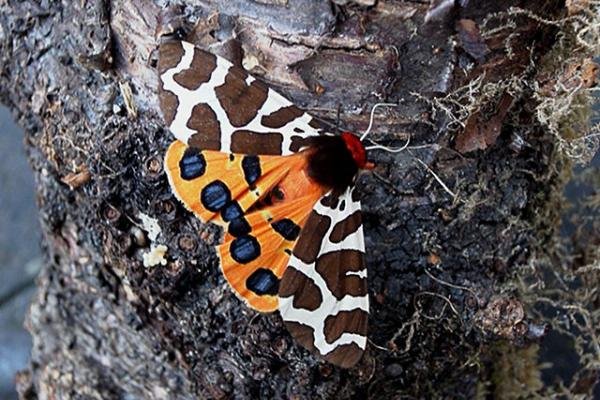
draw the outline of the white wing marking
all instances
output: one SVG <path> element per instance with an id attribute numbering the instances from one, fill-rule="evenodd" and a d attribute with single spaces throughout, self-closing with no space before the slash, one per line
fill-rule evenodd
<path id="1" fill-rule="evenodd" d="M 358 309 L 369 313 L 369 303 L 368 294 L 361 296 L 346 295 L 341 300 L 337 299 L 329 289 L 325 281 L 315 268 L 315 262 L 307 264 L 292 255 L 290 259 L 288 268 L 293 268 L 305 275 L 317 286 L 321 293 L 323 300 L 319 307 L 312 311 L 301 308 L 295 308 L 293 304 L 294 296 L 280 297 L 279 302 L 279 309 L 283 319 L 288 322 L 295 322 L 311 327 L 314 332 L 314 347 L 324 356 L 341 345 L 354 343 L 364 350 L 366 346 L 366 336 L 347 332 L 342 334 L 338 339 L 331 343 L 326 340 L 324 330 L 327 317 L 336 315 L 342 311 L 350 311 Z M 321 245 L 318 256 L 334 251 L 343 250 L 356 250 L 364 252 L 364 240 L 362 226 L 339 243 L 332 243 L 329 239 L 335 224 L 360 209 L 360 201 L 352 201 L 352 192 L 349 188 L 339 199 L 347 201 L 344 211 L 327 207 L 318 202 L 313 210 L 323 216 L 327 216 L 332 221 Z M 367 275 L 366 267 L 362 271 L 348 272 L 347 275 L 355 275 L 365 279 Z"/>

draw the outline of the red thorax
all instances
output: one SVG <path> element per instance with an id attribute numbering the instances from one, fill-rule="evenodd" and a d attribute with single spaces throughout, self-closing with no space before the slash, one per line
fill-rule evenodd
<path id="1" fill-rule="evenodd" d="M 342 132 L 341 136 L 351 154 L 359 169 L 371 169 L 375 166 L 373 164 L 367 161 L 366 152 L 365 148 L 359 138 L 353 134 L 349 132 Z"/>

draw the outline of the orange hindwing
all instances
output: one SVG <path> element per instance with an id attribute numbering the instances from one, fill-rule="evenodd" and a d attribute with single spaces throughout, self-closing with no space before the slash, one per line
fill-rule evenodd
<path id="1" fill-rule="evenodd" d="M 255 309 L 262 312 L 275 311 L 278 306 L 278 286 L 300 231 L 317 200 L 323 195 L 323 189 L 306 177 L 306 156 L 303 152 L 287 156 L 260 156 L 224 153 L 211 150 L 199 150 L 176 140 L 168 149 L 165 159 L 166 171 L 173 191 L 186 207 L 203 221 L 219 224 L 225 228 L 224 242 L 217 248 L 222 270 L 227 280 L 238 296 Z"/>

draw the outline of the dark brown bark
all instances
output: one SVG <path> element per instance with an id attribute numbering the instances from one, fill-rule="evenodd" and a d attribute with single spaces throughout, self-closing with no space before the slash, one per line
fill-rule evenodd
<path id="1" fill-rule="evenodd" d="M 372 2 L 260 1 L 189 1 L 187 7 L 166 9 L 165 1 L 81 1 L 57 3 L 8 1 L 0 4 L 0 93 L 25 128 L 29 156 L 36 176 L 47 263 L 38 281 L 39 290 L 26 323 L 35 340 L 30 368 L 18 377 L 22 398 L 331 398 L 472 397 L 486 372 L 477 368 L 478 353 L 500 338 L 519 345 L 541 335 L 538 323 L 527 316 L 519 299 L 501 289 L 518 264 L 526 264 L 542 230 L 555 221 L 539 221 L 536 211 L 550 207 L 550 195 L 563 167 L 555 156 L 554 143 L 534 121 L 532 96 L 524 87 L 515 100 L 502 95 L 509 87 L 473 100 L 478 107 L 462 109 L 464 127 L 423 99 L 440 99 L 473 82 L 502 83 L 515 77 L 532 83 L 538 77 L 536 65 L 553 46 L 556 28 L 521 14 L 514 17 L 517 26 L 494 33 L 492 20 L 484 38 L 479 31 L 489 13 L 506 11 L 511 6 L 527 7 L 545 18 L 559 18 L 565 11 L 558 1 L 470 1 L 443 11 L 423 2 L 378 1 Z M 219 241 L 219 229 L 202 224 L 175 201 L 160 165 L 166 147 L 173 139 L 161 120 L 156 95 L 156 34 L 169 29 L 168 23 L 180 24 L 196 43 L 244 65 L 303 108 L 332 123 L 353 131 L 365 130 L 372 105 L 380 101 L 399 102 L 399 107 L 377 114 L 372 138 L 391 146 L 401 146 L 410 135 L 412 149 L 396 154 L 374 151 L 369 155 L 378 166 L 373 174 L 364 174 L 358 184 L 363 201 L 371 300 L 368 353 L 353 371 L 335 369 L 299 348 L 287 334 L 278 315 L 258 315 L 245 307 L 228 289 L 218 269 L 212 246 Z M 155 244 L 167 245 L 167 264 L 144 268 L 142 256 Z M 142 213 L 157 220 L 160 230 L 157 238 L 149 237 Z M 529 128 L 518 132 L 506 126 L 507 116 Z M 517 132 L 528 144 L 520 148 L 513 143 Z M 512 55 L 505 51 L 509 34 Z M 486 355 L 478 359 L 485 370 Z"/>

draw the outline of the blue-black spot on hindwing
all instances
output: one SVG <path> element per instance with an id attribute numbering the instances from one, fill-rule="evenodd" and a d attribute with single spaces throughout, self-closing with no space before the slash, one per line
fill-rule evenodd
<path id="1" fill-rule="evenodd" d="M 215 212 L 221 211 L 231 200 L 231 194 L 229 188 L 221 181 L 217 180 L 212 182 L 206 186 L 202 189 L 200 197 L 201 203 L 207 210 Z"/>
<path id="2" fill-rule="evenodd" d="M 254 260 L 260 256 L 260 245 L 257 240 L 253 236 L 247 235 L 242 236 L 238 237 L 231 242 L 230 248 L 230 252 L 233 259 L 237 262 L 241 264 L 249 263 Z"/>
<path id="3" fill-rule="evenodd" d="M 247 234 L 251 232 L 251 227 L 244 217 L 240 217 L 230 221 L 228 227 L 228 233 L 235 237 L 239 237 Z"/>
<path id="4" fill-rule="evenodd" d="M 180 173 L 181 178 L 185 180 L 191 180 L 199 177 L 203 175 L 206 171 L 206 161 L 204 155 L 197 149 L 192 147 L 188 147 L 185 151 L 182 158 L 179 163 Z"/>
<path id="5" fill-rule="evenodd" d="M 226 205 L 226 206 L 221 212 L 221 216 L 224 221 L 227 222 L 231 221 L 240 217 L 243 216 L 243 212 L 241 208 L 238 203 L 239 202 L 233 201 Z"/>
<path id="6" fill-rule="evenodd" d="M 259 295 L 277 295 L 279 287 L 279 280 L 274 273 L 270 270 L 263 268 L 259 268 L 248 277 L 246 281 L 246 285 L 248 289 L 255 293 Z"/>
<path id="7" fill-rule="evenodd" d="M 245 178 L 246 182 L 250 185 L 253 185 L 260 177 L 262 172 L 261 170 L 260 161 L 258 157 L 253 155 L 248 155 L 243 158 L 241 163 Z"/>
<path id="8" fill-rule="evenodd" d="M 285 218 L 275 222 L 271 224 L 274 230 L 278 233 L 285 239 L 289 241 L 293 241 L 296 240 L 300 232 L 300 227 L 290 219 Z"/>

